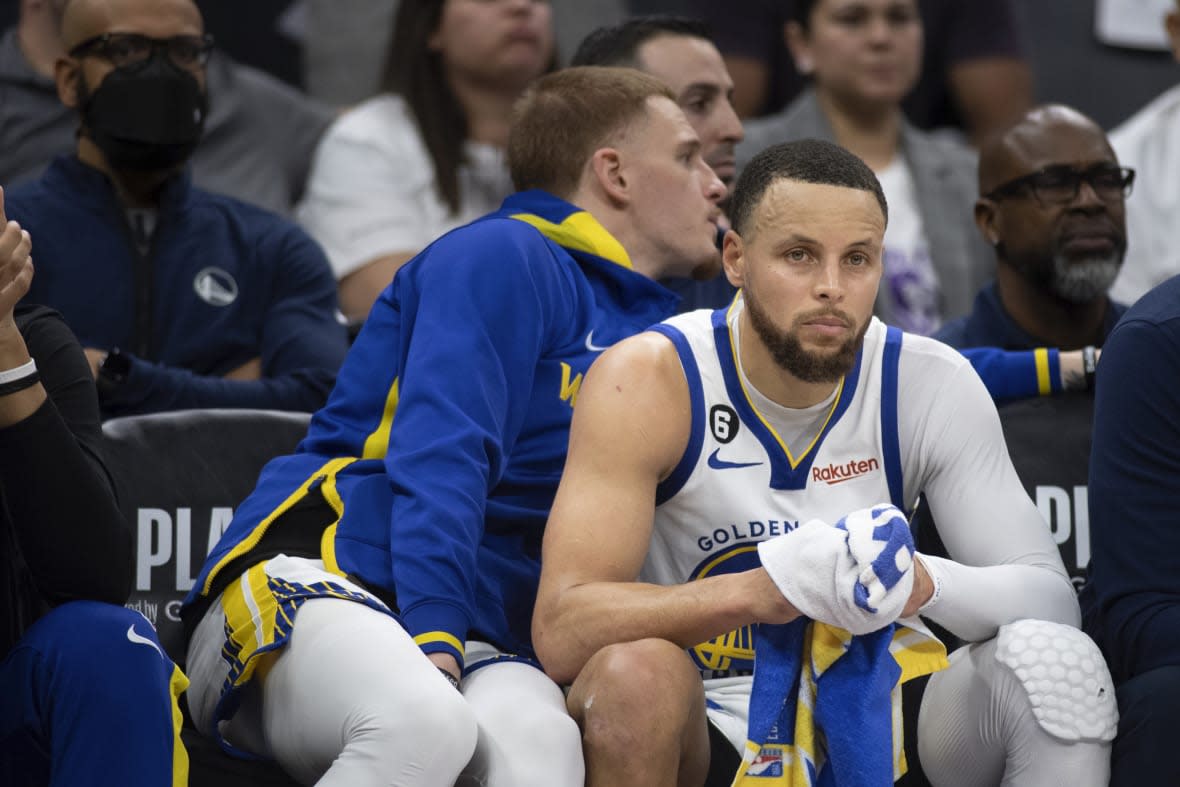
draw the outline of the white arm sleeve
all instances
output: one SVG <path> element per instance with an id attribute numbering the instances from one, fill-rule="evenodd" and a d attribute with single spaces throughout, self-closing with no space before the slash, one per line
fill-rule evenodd
<path id="1" fill-rule="evenodd" d="M 1026 617 L 1080 625 L 1078 601 L 1048 527 L 1012 467 L 995 406 L 973 368 L 954 351 L 930 340 L 905 336 L 912 352 L 903 352 L 899 372 L 899 427 L 907 501 L 924 492 L 950 559 L 922 556 L 940 591 L 921 613 L 967 641 L 979 641 L 994 637 L 999 626 Z"/>

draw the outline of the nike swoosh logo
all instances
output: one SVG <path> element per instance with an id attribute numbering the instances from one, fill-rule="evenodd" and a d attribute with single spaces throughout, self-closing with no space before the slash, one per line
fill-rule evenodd
<path id="1" fill-rule="evenodd" d="M 708 457 L 707 463 L 710 468 L 720 470 L 751 467 L 761 465 L 764 462 L 728 462 L 717 457 L 721 448 L 717 448 Z"/>
<path id="2" fill-rule="evenodd" d="M 585 342 L 586 349 L 592 352 L 602 352 L 609 348 L 609 345 L 605 346 L 598 346 L 593 343 L 593 338 L 594 332 L 592 329 L 587 335 Z"/>
<path id="3" fill-rule="evenodd" d="M 136 633 L 133 625 L 128 627 L 127 635 L 127 639 L 131 642 L 135 644 L 145 645 L 152 648 L 158 652 L 161 658 L 166 658 L 161 649 L 155 642 Z"/>

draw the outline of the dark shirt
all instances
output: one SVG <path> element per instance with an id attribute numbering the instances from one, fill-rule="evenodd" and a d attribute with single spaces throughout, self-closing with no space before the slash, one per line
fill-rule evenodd
<path id="1" fill-rule="evenodd" d="M 113 186 L 105 175 L 70 155 L 56 159 L 41 179 L 5 193 L 7 215 L 21 223 L 35 239 L 37 271 L 28 298 L 59 310 L 84 346 L 107 350 L 117 346 L 132 359 L 125 382 L 101 395 L 105 417 L 201 407 L 236 407 L 312 411 L 324 404 L 347 349 L 347 332 L 338 319 L 335 282 L 323 251 L 302 229 L 288 220 L 238 200 L 193 188 L 187 175 L 175 176 L 160 188 L 156 225 L 148 255 L 138 251 Z M 260 359 L 262 379 L 225 379 L 225 375 L 254 359 Z"/>
<path id="2" fill-rule="evenodd" d="M 737 288 L 732 285 L 723 270 L 710 279 L 698 280 L 687 277 L 673 277 L 661 280 L 661 284 L 681 297 L 678 313 L 682 313 L 702 309 L 726 308 L 736 296 Z M 719 255 L 723 247 L 723 243 L 726 230 L 719 227 L 716 236 L 716 243 Z"/>
<path id="3" fill-rule="evenodd" d="M 51 605 L 77 599 L 92 599 L 122 604 L 130 591 L 132 578 L 132 545 L 130 531 L 117 506 L 112 482 L 101 459 L 101 427 L 95 386 L 80 345 L 58 314 L 43 307 L 20 305 L 15 319 L 49 397 L 30 417 L 0 430 L 0 581 L 0 660 L 7 654 L 26 628 Z"/>
<path id="4" fill-rule="evenodd" d="M 1117 684 L 1156 667 L 1180 664 L 1180 401 L 1180 277 L 1174 277 L 1147 293 L 1129 309 L 1107 340 L 1098 368 L 1092 450 L 1090 456 L 1089 519 L 1093 549 L 1091 578 L 1082 595 L 1084 627 L 1103 650 Z"/>
<path id="5" fill-rule="evenodd" d="M 1081 586 L 1087 574 L 1087 566 L 1094 548 L 1084 525 L 1093 400 L 1089 391 L 1064 394 L 1055 391 L 1055 396 L 1032 398 L 995 396 L 1008 447 L 1014 465 L 1030 496 L 1036 500 L 1059 542 L 1063 562 L 1075 586 Z M 1008 350 L 1027 350 L 1049 347 L 1052 343 L 1028 333 L 1004 310 L 995 282 L 980 290 L 968 315 L 946 325 L 933 337 L 961 350 L 980 347 L 996 347 Z M 1108 337 L 1127 307 L 1109 300 L 1101 337 Z M 933 533 L 921 512 L 915 518 L 914 529 L 927 534 Z M 934 554 L 943 554 L 941 544 L 923 546 Z M 1050 367 L 1055 364 L 1055 352 L 1050 349 Z"/>
<path id="6" fill-rule="evenodd" d="M 995 347 L 1012 350 L 1022 350 L 1049 347 L 1052 343 L 1034 336 L 1019 326 L 1006 311 L 1001 303 L 996 283 L 992 282 L 980 290 L 975 299 L 972 310 L 968 315 L 945 324 L 933 337 L 957 349 L 976 347 Z M 1108 306 L 1102 330 L 1102 338 L 1107 337 L 1126 310 L 1126 306 L 1108 299 Z"/>
<path id="7" fill-rule="evenodd" d="M 723 274 L 705 281 L 699 281 L 683 277 L 678 277 L 661 280 L 663 285 L 681 297 L 681 302 L 678 311 L 682 313 L 699 309 L 712 309 L 723 308 L 733 301 L 737 290 Z"/>

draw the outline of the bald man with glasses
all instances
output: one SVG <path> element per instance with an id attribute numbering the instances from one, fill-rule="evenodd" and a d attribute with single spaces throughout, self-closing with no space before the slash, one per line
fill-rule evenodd
<path id="1" fill-rule="evenodd" d="M 1099 347 L 1127 307 L 1113 301 L 1107 293 L 1121 267 L 1126 251 L 1125 200 L 1134 183 L 1134 171 L 1121 166 L 1105 135 L 1096 123 L 1069 107 L 1054 105 L 1035 108 L 981 150 L 979 169 L 980 196 L 975 207 L 976 222 L 985 239 L 994 247 L 997 259 L 996 278 L 977 295 L 971 314 L 945 325 L 935 337 L 958 348 L 993 346 L 1008 349 L 1028 349 L 1047 346 L 1071 350 Z M 1090 375 L 1094 365 L 1087 352 Z"/>
<path id="2" fill-rule="evenodd" d="M 228 195 L 287 216 L 302 193 L 314 147 L 336 113 L 265 72 L 235 61 L 225 51 L 213 54 L 205 66 L 207 89 L 212 98 L 202 138 L 190 161 L 196 187 Z M 67 0 L 19 0 L 10 20 L 16 24 L 0 32 L 0 152 L 0 183 L 9 188 L 37 179 L 55 156 L 75 148 L 76 114 L 60 102 L 54 78 L 55 62 L 68 54 L 61 25 Z M 272 140 L 282 138 L 283 145 L 274 145 Z"/>
<path id="3" fill-rule="evenodd" d="M 1084 584 L 1093 550 L 1085 517 L 1095 375 L 1101 348 L 1127 308 L 1107 294 L 1121 268 L 1126 250 L 1125 201 L 1134 183 L 1135 171 L 1121 166 L 1103 131 L 1092 120 L 1065 106 L 1044 106 L 1032 110 L 981 150 L 975 222 L 996 253 L 996 278 L 978 293 L 971 313 L 944 326 L 934 337 L 963 351 L 981 347 L 996 347 L 1011 351 L 1033 350 L 1039 379 L 1058 377 L 1069 395 L 1006 405 L 1000 411 L 1009 452 L 1028 493 L 1034 497 L 1054 536 L 1075 587 Z M 933 533 L 927 508 L 914 517 L 916 532 Z M 924 541 L 924 546 L 937 552 L 941 547 Z"/>

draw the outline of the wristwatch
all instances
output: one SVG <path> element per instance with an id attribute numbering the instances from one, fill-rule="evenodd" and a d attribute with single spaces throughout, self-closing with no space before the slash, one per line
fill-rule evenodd
<path id="1" fill-rule="evenodd" d="M 1097 361 L 1096 348 L 1091 345 L 1083 348 L 1082 352 L 1085 386 L 1087 391 L 1093 391 L 1096 377 L 1096 365 Z"/>
<path id="2" fill-rule="evenodd" d="M 130 372 L 132 363 L 131 357 L 123 353 L 118 347 L 114 347 L 107 354 L 100 365 L 96 382 L 100 396 L 106 396 L 114 392 L 126 379 Z"/>

